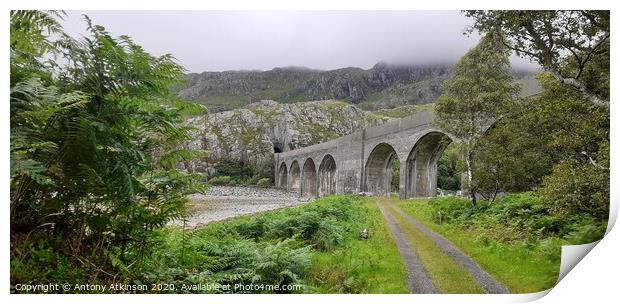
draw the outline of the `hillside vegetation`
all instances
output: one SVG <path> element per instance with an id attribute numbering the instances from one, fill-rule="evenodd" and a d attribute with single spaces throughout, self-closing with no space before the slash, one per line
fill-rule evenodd
<path id="1" fill-rule="evenodd" d="M 324 71 L 298 67 L 275 68 L 267 71 L 233 71 L 192 73 L 187 75 L 187 85 L 176 88 L 182 98 L 207 105 L 213 113 L 238 108 L 262 100 L 275 100 L 282 103 L 289 103 L 316 100 L 338 99 L 352 103 L 366 110 L 388 109 L 404 105 L 430 104 L 443 93 L 443 82 L 450 76 L 452 68 L 451 64 L 396 65 L 380 62 L 367 70 L 353 67 Z M 529 71 L 514 71 L 516 79 L 528 84 L 524 87 L 528 96 L 538 88 Z"/>

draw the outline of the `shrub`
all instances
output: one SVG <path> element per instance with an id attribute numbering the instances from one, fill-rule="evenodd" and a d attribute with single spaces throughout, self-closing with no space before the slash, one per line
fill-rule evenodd
<path id="1" fill-rule="evenodd" d="M 230 232 L 238 233 L 238 235 L 258 241 L 265 233 L 267 228 L 266 225 L 266 221 L 265 217 L 252 217 L 249 219 L 244 221 L 240 221 L 230 226 Z"/>
<path id="2" fill-rule="evenodd" d="M 308 247 L 300 247 L 292 240 L 286 240 L 274 243 L 264 242 L 256 242 L 223 235 L 203 235 L 199 237 L 193 237 L 186 250 L 191 256 L 184 256 L 178 248 L 163 247 L 156 259 L 146 266 L 145 273 L 141 279 L 146 283 L 169 282 L 175 284 L 228 284 L 233 288 L 235 284 L 260 284 L 281 286 L 292 284 L 301 284 L 300 277 L 310 265 L 310 253 Z M 257 293 L 271 291 L 239 290 L 232 289 L 228 291 L 221 290 L 203 291 L 204 292 Z"/>
<path id="3" fill-rule="evenodd" d="M 443 197 L 439 198 L 434 198 L 429 201 L 429 205 L 431 209 L 433 220 L 438 223 L 446 223 L 451 222 L 463 217 L 470 215 L 472 211 L 472 207 L 470 201 L 467 199 L 455 197 Z"/>
<path id="4" fill-rule="evenodd" d="M 491 237 L 505 241 L 520 241 L 524 240 L 534 242 L 538 240 L 553 237 L 561 239 L 568 244 L 575 244 L 588 243 L 599 239 L 605 234 L 605 222 L 598 219 L 587 213 L 579 215 L 568 216 L 554 213 L 544 199 L 529 192 L 524 193 L 510 194 L 498 198 L 492 203 L 482 201 L 475 208 L 470 205 L 468 200 L 452 197 L 432 199 L 429 204 L 433 220 L 438 223 L 460 225 L 474 225 L 487 231 L 487 235 L 480 237 Z"/>
<path id="5" fill-rule="evenodd" d="M 150 261 L 144 264 L 143 272 L 132 279 L 145 283 L 168 282 L 180 284 L 259 284 L 283 285 L 303 283 L 301 279 L 310 266 L 312 250 L 331 250 L 342 246 L 346 238 L 356 238 L 363 220 L 357 217 L 364 216 L 362 208 L 353 208 L 354 204 L 364 201 L 354 196 L 337 196 L 319 200 L 311 204 L 300 207 L 212 224 L 205 228 L 186 233 L 174 230 L 165 231 L 159 235 L 158 245 Z M 348 272 L 341 283 L 350 288 L 358 288 L 363 282 L 356 281 Z M 243 293 L 242 289 L 229 292 Z M 244 291 L 256 293 L 264 291 Z"/>
<path id="6" fill-rule="evenodd" d="M 217 175 L 234 177 L 235 179 L 239 179 L 241 180 L 249 178 L 253 176 L 254 172 L 253 168 L 249 165 L 243 162 L 235 160 L 226 160 L 216 164 L 215 168 Z"/>
<path id="7" fill-rule="evenodd" d="M 326 220 L 321 222 L 318 229 L 314 233 L 312 237 L 312 241 L 316 248 L 320 250 L 326 251 L 331 250 L 343 244 L 344 240 L 343 232 L 342 230 L 335 220 Z"/>
<path id="8" fill-rule="evenodd" d="M 262 188 L 266 188 L 272 185 L 272 182 L 270 178 L 261 178 L 256 184 L 257 186 Z"/>
<path id="9" fill-rule="evenodd" d="M 84 270 L 74 265 L 63 255 L 53 250 L 50 245 L 42 241 L 36 244 L 28 244 L 24 243 L 20 244 L 20 248 L 12 248 L 21 253 L 21 256 L 13 256 L 10 261 L 11 275 L 10 274 L 12 284 L 32 282 L 41 283 L 54 283 L 58 282 L 69 283 L 75 283 L 84 282 L 87 276 Z"/>
<path id="10" fill-rule="evenodd" d="M 490 206 L 487 213 L 491 214 L 500 221 L 505 222 L 512 222 L 516 221 L 528 223 L 527 227 L 531 227 L 531 220 L 539 216 L 548 216 L 548 211 L 542 203 L 540 198 L 529 193 L 523 193 L 519 194 L 513 194 L 500 197 L 494 202 Z"/>
<path id="11" fill-rule="evenodd" d="M 354 218 L 359 210 L 351 208 L 354 197 L 334 197 L 322 200 L 319 204 L 308 205 L 301 209 L 290 209 L 274 214 L 268 214 L 243 220 L 228 224 L 224 229 L 230 234 L 238 235 L 245 238 L 257 240 L 282 240 L 290 238 L 294 238 L 304 243 L 320 250 L 330 250 L 342 244 L 346 234 L 355 235 L 360 229 L 350 227 L 355 222 Z"/>
<path id="12" fill-rule="evenodd" d="M 259 256 L 255 260 L 252 267 L 253 275 L 251 281 L 254 284 L 288 285 L 293 284 L 301 284 L 300 275 L 304 273 L 310 265 L 310 256 L 309 247 L 305 247 L 292 249 L 289 244 L 291 244 L 292 240 L 285 240 L 265 247 L 259 252 Z"/>
<path id="13" fill-rule="evenodd" d="M 567 226 L 569 231 L 565 237 L 568 244 L 581 244 L 590 243 L 599 240 L 604 236 L 606 229 L 605 221 L 603 222 L 594 218 L 586 216 L 581 216 L 573 218 Z"/>
<path id="14" fill-rule="evenodd" d="M 204 156 L 203 152 L 184 148 L 193 128 L 187 126 L 183 110 L 198 107 L 180 100 L 170 89 L 183 78 L 183 69 L 171 55 L 152 56 L 127 36 L 115 37 L 85 16 L 87 34 L 76 40 L 63 33 L 59 20 L 60 12 L 25 11 L 11 11 L 11 42 L 10 139 L 10 192 L 11 256 L 15 270 L 40 262 L 42 270 L 49 266 L 50 260 L 58 259 L 59 265 L 72 264 L 92 275 L 91 279 L 114 280 L 116 276 L 133 269 L 151 250 L 152 232 L 183 216 L 187 195 L 205 190 L 196 180 L 201 176 L 177 168 L 180 163 Z M 26 255 L 14 249 L 23 247 L 19 242 L 43 244 L 50 247 Z M 55 56 L 63 56 L 57 64 L 42 63 Z M 24 276 L 22 283 L 33 281 Z"/>
<path id="15" fill-rule="evenodd" d="M 552 174 L 544 178 L 543 186 L 538 189 L 538 194 L 542 196 L 552 212 L 557 215 L 562 216 L 567 216 L 579 214 L 588 214 L 601 220 L 607 220 L 609 213 L 609 176 L 609 169 L 602 169 L 588 163 L 585 164 L 578 161 L 570 160 L 559 163 L 555 166 Z"/>
<path id="16" fill-rule="evenodd" d="M 236 184 L 255 185 L 260 179 L 272 177 L 274 173 L 273 160 L 260 162 L 255 164 L 236 160 L 226 160 L 220 162 L 215 166 L 216 174 L 220 176 L 230 176 L 232 180 L 236 181 Z"/>
<path id="17" fill-rule="evenodd" d="M 211 185 L 218 186 L 225 185 L 229 185 L 232 179 L 230 176 L 215 176 L 209 180 L 209 184 Z"/>
<path id="18" fill-rule="evenodd" d="M 243 184 L 247 186 L 249 186 L 256 185 L 261 178 L 259 177 L 261 176 L 254 176 L 248 179 L 244 180 Z"/>

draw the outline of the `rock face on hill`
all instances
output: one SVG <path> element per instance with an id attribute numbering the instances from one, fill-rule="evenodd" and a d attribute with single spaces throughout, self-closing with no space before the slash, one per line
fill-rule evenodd
<path id="1" fill-rule="evenodd" d="M 260 100 L 271 99 L 286 103 L 314 100 L 338 99 L 357 104 L 366 109 L 378 109 L 410 104 L 424 104 L 432 102 L 441 94 L 444 80 L 449 77 L 451 65 L 445 64 L 423 65 L 391 65 L 381 62 L 367 70 L 352 67 L 326 71 L 295 67 L 277 68 L 267 71 L 241 71 L 205 72 L 198 74 L 189 74 L 187 86 L 180 89 L 179 95 L 183 98 L 205 104 L 214 112 L 234 109 Z"/>
<path id="2" fill-rule="evenodd" d="M 405 107 L 397 114 L 393 109 L 390 113 L 384 112 L 378 114 L 362 110 L 355 106 L 341 101 L 328 100 L 289 104 L 283 104 L 269 100 L 259 101 L 243 108 L 211 114 L 190 119 L 189 123 L 198 129 L 195 133 L 193 139 L 189 144 L 191 148 L 209 150 L 209 156 L 202 160 L 188 165 L 193 170 L 204 171 L 212 173 L 216 164 L 224 160 L 237 160 L 247 163 L 256 164 L 271 163 L 274 152 L 286 151 L 327 141 L 362 129 L 367 127 L 374 126 L 403 115 L 412 113 L 415 109 Z"/>

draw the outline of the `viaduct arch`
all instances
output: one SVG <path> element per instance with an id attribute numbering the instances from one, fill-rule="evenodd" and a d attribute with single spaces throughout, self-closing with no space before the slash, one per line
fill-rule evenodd
<path id="1" fill-rule="evenodd" d="M 397 159 L 400 164 L 400 182 L 398 193 L 401 198 L 424 197 L 435 196 L 437 184 L 437 163 L 447 145 L 453 140 L 452 136 L 433 125 L 434 112 L 430 110 L 417 113 L 408 117 L 363 130 L 323 143 L 280 153 L 274 153 L 277 185 L 305 197 L 319 197 L 334 194 L 367 192 L 372 195 L 390 195 L 391 165 Z"/>
<path id="2" fill-rule="evenodd" d="M 319 166 L 317 179 L 318 181 L 318 196 L 320 197 L 329 195 L 337 193 L 337 168 L 336 163 L 334 159 L 330 154 L 326 154 L 323 158 Z"/>

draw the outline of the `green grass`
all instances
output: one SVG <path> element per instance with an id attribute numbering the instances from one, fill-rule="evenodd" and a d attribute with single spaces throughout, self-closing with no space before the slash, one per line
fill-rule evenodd
<path id="1" fill-rule="evenodd" d="M 430 104 L 416 105 L 406 105 L 393 108 L 389 109 L 382 109 L 374 111 L 373 113 L 380 116 L 385 117 L 398 118 L 402 118 L 407 117 L 419 112 L 430 110 L 433 108 L 434 104 Z"/>
<path id="2" fill-rule="evenodd" d="M 429 228 L 447 238 L 467 254 L 492 275 L 505 284 L 514 293 L 525 293 L 536 292 L 551 288 L 555 285 L 559 270 L 559 253 L 556 257 L 555 249 L 559 250 L 559 246 L 553 243 L 543 243 L 533 244 L 525 242 L 519 242 L 505 243 L 487 236 L 495 234 L 502 230 L 502 226 L 494 227 L 496 231 L 492 234 L 486 233 L 479 227 L 450 224 L 444 224 L 440 225 L 432 221 L 431 210 L 428 204 L 428 200 L 407 200 L 396 203 L 402 210 Z"/>
<path id="3" fill-rule="evenodd" d="M 314 254 L 311 268 L 308 277 L 309 281 L 317 286 L 317 291 L 321 293 L 358 292 L 374 294 L 379 293 L 385 294 L 408 293 L 407 278 L 407 272 L 401 256 L 381 213 L 372 199 L 366 199 L 363 208 L 365 221 L 363 226 L 371 231 L 372 235 L 369 239 L 356 239 L 352 240 L 336 251 L 330 252 L 318 252 Z"/>
<path id="4" fill-rule="evenodd" d="M 231 219 L 187 232 L 172 228 L 161 231 L 151 258 L 145 263 L 144 272 L 130 278 L 144 283 L 205 284 L 253 283 L 282 285 L 289 284 L 300 284 L 304 286 L 303 293 L 407 293 L 407 276 L 404 264 L 379 212 L 370 198 L 354 196 L 330 196 L 302 206 Z M 360 239 L 359 234 L 365 227 L 374 233 L 367 239 Z"/>
<path id="5" fill-rule="evenodd" d="M 438 289 L 444 293 L 484 293 L 484 290 L 480 287 L 472 276 L 461 266 L 456 263 L 451 257 L 446 254 L 436 245 L 434 241 L 424 234 L 410 223 L 406 221 L 404 217 L 394 210 L 391 206 L 387 205 L 387 209 L 401 228 L 409 241 L 413 246 L 418 256 Z M 385 203 L 385 201 L 380 201 L 377 203 Z"/>

